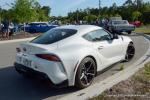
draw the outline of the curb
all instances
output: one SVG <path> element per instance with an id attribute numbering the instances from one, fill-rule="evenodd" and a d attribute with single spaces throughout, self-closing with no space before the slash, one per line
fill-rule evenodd
<path id="1" fill-rule="evenodd" d="M 127 79 L 134 74 L 141 68 L 145 65 L 143 64 L 148 62 L 149 60 L 150 62 L 150 43 L 148 39 L 146 38 L 145 38 L 148 42 L 149 43 L 149 47 L 146 53 L 136 62 L 131 66 L 127 68 L 122 71 L 119 72 L 115 74 L 110 77 L 109 77 L 102 81 L 98 83 L 96 83 L 91 86 L 87 88 L 76 92 L 63 97 L 58 99 L 59 100 L 84 100 L 97 96 L 107 89 L 108 89 L 122 81 Z"/>
<path id="2" fill-rule="evenodd" d="M 25 41 L 29 41 L 35 38 L 36 37 L 32 37 L 30 38 L 18 39 L 12 40 L 0 41 L 0 44 L 11 43 L 20 42 Z"/>

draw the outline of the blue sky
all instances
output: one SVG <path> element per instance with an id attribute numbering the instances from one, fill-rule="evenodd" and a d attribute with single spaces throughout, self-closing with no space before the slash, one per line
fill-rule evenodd
<path id="1" fill-rule="evenodd" d="M 94 8 L 98 7 L 98 0 L 36 0 L 39 1 L 42 6 L 50 6 L 52 8 L 51 15 L 55 16 L 59 16 L 59 15 L 63 16 L 67 15 L 68 12 L 73 11 L 79 9 L 83 9 L 89 7 L 94 7 Z M 114 2 L 118 5 L 122 5 L 126 0 L 101 0 L 101 4 L 102 8 L 104 6 L 111 6 Z M 10 4 L 16 0 L 0 0 L 0 5 L 1 7 L 6 9 L 10 8 L 9 5 Z M 146 1 L 150 1 L 150 0 L 143 0 Z"/>

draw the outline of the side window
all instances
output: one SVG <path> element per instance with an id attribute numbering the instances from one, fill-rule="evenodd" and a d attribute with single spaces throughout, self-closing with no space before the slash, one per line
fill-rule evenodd
<path id="1" fill-rule="evenodd" d="M 39 25 L 44 26 L 49 26 L 45 23 L 42 23 Z"/>
<path id="2" fill-rule="evenodd" d="M 100 30 L 93 31 L 89 33 L 87 33 L 87 34 L 83 36 L 86 40 L 95 42 L 98 41 L 110 40 L 111 39 L 111 35 L 110 37 L 109 33 L 102 29 L 98 29 Z"/>

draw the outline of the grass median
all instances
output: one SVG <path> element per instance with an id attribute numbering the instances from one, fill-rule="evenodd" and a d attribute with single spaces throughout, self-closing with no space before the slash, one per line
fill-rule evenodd
<path id="1" fill-rule="evenodd" d="M 134 32 L 138 33 L 142 33 L 150 35 L 150 25 L 146 26 L 144 26 L 137 28 L 136 28 Z"/>
<path id="2" fill-rule="evenodd" d="M 150 62 L 146 64 L 145 63 L 145 67 L 141 69 L 134 75 L 130 78 L 124 81 L 123 81 L 116 85 L 111 88 L 112 89 L 107 90 L 100 95 L 96 97 L 89 99 L 92 100 L 150 100 Z"/>

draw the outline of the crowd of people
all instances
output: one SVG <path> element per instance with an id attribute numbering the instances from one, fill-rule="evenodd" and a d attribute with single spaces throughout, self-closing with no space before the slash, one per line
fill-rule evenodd
<path id="1" fill-rule="evenodd" d="M 3 38 L 8 38 L 13 34 L 14 24 L 8 20 L 4 19 L 6 20 L 1 21 L 0 26 L 0 37 Z"/>

